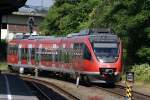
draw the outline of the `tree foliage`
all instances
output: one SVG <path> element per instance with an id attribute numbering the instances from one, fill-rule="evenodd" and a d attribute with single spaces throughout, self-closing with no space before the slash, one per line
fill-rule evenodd
<path id="1" fill-rule="evenodd" d="M 97 28 L 104 27 L 108 27 L 114 30 L 117 35 L 121 37 L 121 39 L 123 42 L 124 48 L 127 52 L 126 53 L 127 60 L 125 61 L 129 64 L 150 63 L 150 42 L 150 0 L 55 0 L 55 4 L 50 8 L 47 16 L 43 23 L 42 23 L 40 27 L 42 31 L 48 35 L 64 35 L 73 32 L 77 32 L 82 29 L 85 28 L 91 27 Z"/>
<path id="2" fill-rule="evenodd" d="M 120 36 L 124 43 L 124 46 L 127 50 L 127 59 L 129 64 L 138 63 L 150 63 L 149 59 L 150 55 L 149 56 L 150 46 L 150 42 L 149 44 L 150 38 L 149 36 L 150 32 L 150 1 L 148 0 L 112 0 L 108 2 L 104 1 L 100 3 L 95 11 L 95 16 L 92 16 L 92 19 L 94 19 L 94 24 L 91 24 L 91 27 L 108 27 L 112 28 L 115 32 L 116 33 Z"/>
<path id="3" fill-rule="evenodd" d="M 94 7 L 98 4 L 99 0 L 56 0 L 54 6 L 50 8 L 47 16 L 43 23 L 41 24 L 40 29 L 47 35 L 53 34 L 54 35 L 64 35 L 73 32 L 77 32 L 81 29 L 83 28 L 87 28 L 89 25 L 89 21 L 88 23 L 89 17 L 89 15 L 92 11 Z"/>

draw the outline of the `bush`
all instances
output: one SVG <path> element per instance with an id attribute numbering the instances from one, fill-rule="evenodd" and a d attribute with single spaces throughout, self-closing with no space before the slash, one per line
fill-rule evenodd
<path id="1" fill-rule="evenodd" d="M 143 48 L 139 50 L 138 53 L 137 53 L 141 61 L 141 62 L 148 63 L 150 64 L 150 48 Z"/>
<path id="2" fill-rule="evenodd" d="M 136 65 L 132 66 L 131 72 L 132 70 L 135 74 L 135 80 L 137 81 L 150 82 L 150 65 L 148 64 L 143 64 L 139 65 Z"/>

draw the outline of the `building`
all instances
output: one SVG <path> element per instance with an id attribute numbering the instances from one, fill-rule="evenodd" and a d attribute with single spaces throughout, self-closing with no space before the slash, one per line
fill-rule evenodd
<path id="1" fill-rule="evenodd" d="M 1 33 L 1 39 L 11 40 L 14 36 L 15 34 L 22 33 L 30 33 L 29 27 L 30 21 L 32 18 L 32 23 L 31 23 L 33 27 L 33 32 L 34 34 L 39 33 L 38 25 L 39 27 L 39 25 L 43 20 L 46 15 L 46 14 L 37 13 L 33 12 L 14 12 L 10 15 L 3 15 L 2 18 Z"/>

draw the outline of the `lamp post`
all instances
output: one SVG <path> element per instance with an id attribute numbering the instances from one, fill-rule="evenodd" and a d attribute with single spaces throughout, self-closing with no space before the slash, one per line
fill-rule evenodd
<path id="1" fill-rule="evenodd" d="M 34 18 L 33 17 L 29 17 L 28 21 L 27 22 L 28 27 L 30 35 L 33 33 L 34 20 Z"/>

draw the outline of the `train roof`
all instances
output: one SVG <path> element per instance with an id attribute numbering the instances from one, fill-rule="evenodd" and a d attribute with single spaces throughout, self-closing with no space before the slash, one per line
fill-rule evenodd
<path id="1" fill-rule="evenodd" d="M 89 28 L 91 29 L 86 29 L 82 30 L 78 33 L 72 33 L 67 35 L 67 37 L 70 37 L 68 38 L 73 37 L 80 36 L 93 35 L 101 35 L 99 34 L 108 35 L 114 35 L 114 32 L 109 28 Z"/>
<path id="2" fill-rule="evenodd" d="M 106 28 L 98 28 L 100 29 L 96 28 L 92 28 L 90 29 L 86 29 L 79 31 L 81 32 L 75 33 L 71 33 L 64 37 L 65 36 L 58 36 L 60 37 L 54 36 L 46 36 L 30 35 L 20 35 L 16 38 L 14 39 L 17 40 L 35 40 L 44 41 L 55 40 L 53 41 L 57 40 L 57 41 L 61 40 L 65 40 L 68 39 L 66 40 L 82 39 L 88 37 L 94 37 L 98 36 L 102 38 L 106 37 L 109 37 L 109 39 L 116 38 L 116 39 L 118 38 L 117 35 L 114 34 L 111 30 L 112 29 Z M 108 38 L 104 38 L 106 39 Z"/>

